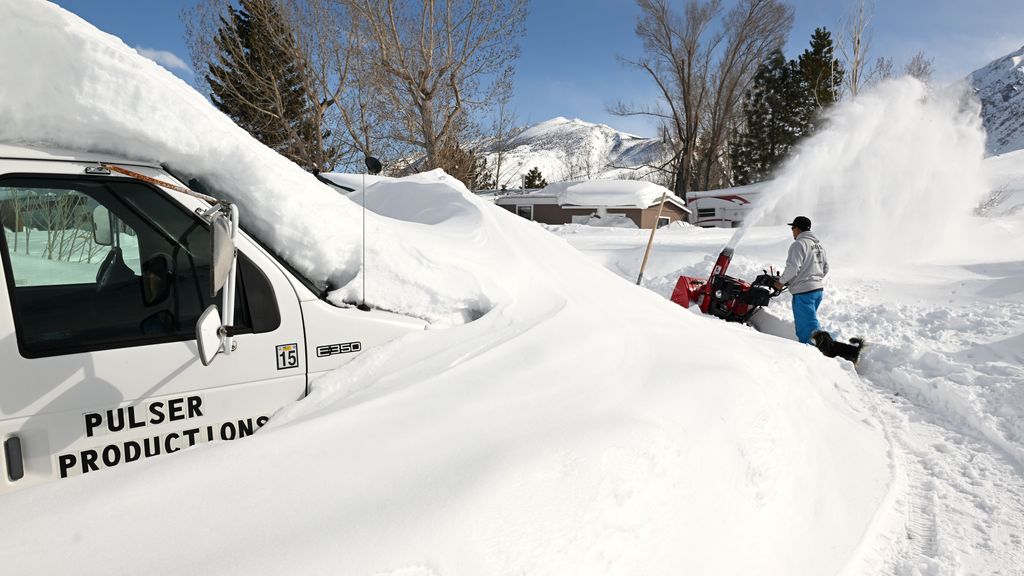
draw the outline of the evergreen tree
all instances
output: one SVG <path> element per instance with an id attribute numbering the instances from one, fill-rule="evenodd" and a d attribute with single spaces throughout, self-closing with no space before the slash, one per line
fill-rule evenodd
<path id="1" fill-rule="evenodd" d="M 775 51 L 757 71 L 751 88 L 744 97 L 742 131 L 735 132 L 730 150 L 734 183 L 743 185 L 766 179 L 788 155 L 799 139 L 816 130 L 823 111 L 835 103 L 844 75 L 843 67 L 836 58 L 830 32 L 823 28 L 817 28 L 812 36 L 810 46 L 795 60 L 786 61 L 781 51 Z"/>
<path id="2" fill-rule="evenodd" d="M 806 106 L 806 125 L 811 126 L 815 125 L 822 112 L 836 102 L 843 82 L 845 72 L 841 63 L 835 56 L 831 34 L 826 28 L 817 28 L 813 34 L 808 48 L 798 57 L 798 65 L 801 76 L 806 85 L 806 91 L 808 99 Z"/>
<path id="3" fill-rule="evenodd" d="M 528 189 L 544 188 L 548 185 L 547 181 L 542 175 L 540 171 L 536 166 L 526 173 L 524 183 L 524 187 Z"/>
<path id="4" fill-rule="evenodd" d="M 288 21 L 274 0 L 239 0 L 240 7 L 228 6 L 228 13 L 220 17 L 220 25 L 214 40 L 215 52 L 205 77 L 210 87 L 212 103 L 258 140 L 309 169 L 321 170 L 326 168 L 317 161 L 318 155 L 309 151 L 320 128 L 308 115 L 308 100 L 301 74 L 301 55 Z"/>
<path id="5" fill-rule="evenodd" d="M 745 95 L 743 103 L 744 131 L 736 135 L 730 152 L 735 183 L 742 185 L 760 181 L 766 178 L 788 154 L 795 143 L 806 131 L 806 91 L 798 66 L 795 61 L 786 61 L 780 50 L 775 50 L 756 72 L 751 89 Z"/>

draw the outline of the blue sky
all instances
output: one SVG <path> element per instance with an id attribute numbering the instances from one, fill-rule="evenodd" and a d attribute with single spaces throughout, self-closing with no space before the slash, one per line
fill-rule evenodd
<path id="1" fill-rule="evenodd" d="M 605 108 L 617 100 L 639 103 L 654 102 L 655 89 L 643 74 L 620 64 L 615 56 L 637 57 L 643 50 L 633 31 L 638 11 L 632 0 L 532 0 L 518 68 L 516 96 L 513 105 L 521 123 L 533 123 L 560 116 L 608 124 L 615 128 L 645 136 L 654 135 L 653 125 L 643 118 L 622 118 L 608 114 Z M 937 80 L 944 83 L 958 79 L 996 58 L 1024 46 L 1024 1 L 1014 0 L 876 0 L 872 29 L 871 55 L 891 57 L 898 70 L 918 49 L 934 59 Z M 193 80 L 180 12 L 195 3 L 191 0 L 57 0 L 59 4 L 150 56 L 187 81 Z M 790 0 L 796 11 L 796 20 L 785 52 L 792 59 L 805 48 L 815 27 L 824 26 L 834 31 L 854 1 Z"/>

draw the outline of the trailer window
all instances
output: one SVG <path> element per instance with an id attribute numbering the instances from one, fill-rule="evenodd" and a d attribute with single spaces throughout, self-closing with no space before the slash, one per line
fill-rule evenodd
<path id="1" fill-rule="evenodd" d="M 21 353 L 28 358 L 172 341 L 194 339 L 196 321 L 207 305 L 220 302 L 209 294 L 211 233 L 204 223 L 157 190 L 138 182 L 115 179 L 9 178 L 0 183 L 0 204 L 4 227 L 4 260 Z M 243 290 L 239 290 L 236 325 L 242 333 L 251 330 Z"/>
<path id="2" fill-rule="evenodd" d="M 516 205 L 516 212 L 519 216 L 532 221 L 533 219 L 533 205 Z"/>

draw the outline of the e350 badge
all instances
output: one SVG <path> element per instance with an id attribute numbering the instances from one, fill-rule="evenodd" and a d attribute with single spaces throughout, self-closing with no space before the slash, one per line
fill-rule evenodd
<path id="1" fill-rule="evenodd" d="M 340 354 L 353 353 L 360 352 L 362 348 L 361 342 L 355 341 L 345 343 L 333 344 L 317 346 L 317 356 L 320 357 L 330 356 Z"/>
<path id="2" fill-rule="evenodd" d="M 299 367 L 298 351 L 298 347 L 296 343 L 290 343 L 292 344 L 276 345 L 277 370 Z"/>

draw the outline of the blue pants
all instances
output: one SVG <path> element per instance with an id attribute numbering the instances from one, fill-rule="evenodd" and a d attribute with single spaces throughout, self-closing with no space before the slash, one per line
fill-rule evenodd
<path id="1" fill-rule="evenodd" d="M 819 289 L 814 291 L 792 295 L 792 306 L 795 323 L 795 331 L 800 343 L 811 344 L 811 334 L 815 331 L 820 330 L 820 326 L 816 314 L 816 312 L 822 301 L 823 297 L 823 290 Z"/>

